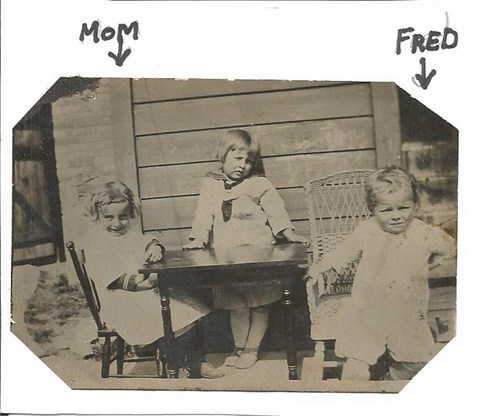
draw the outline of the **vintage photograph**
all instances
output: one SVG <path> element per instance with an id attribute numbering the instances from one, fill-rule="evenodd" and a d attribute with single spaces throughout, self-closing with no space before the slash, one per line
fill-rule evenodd
<path id="1" fill-rule="evenodd" d="M 393 83 L 324 81 L 88 78 L 60 78 L 13 129 L 12 332 L 72 389 L 399 392 L 454 337 L 456 312 L 458 130 Z"/>

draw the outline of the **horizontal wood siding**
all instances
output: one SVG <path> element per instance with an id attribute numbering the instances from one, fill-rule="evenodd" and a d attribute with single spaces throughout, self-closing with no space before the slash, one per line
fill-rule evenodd
<path id="1" fill-rule="evenodd" d="M 186 80 L 166 79 L 138 79 L 133 81 L 134 103 L 170 100 L 231 94 L 291 89 L 318 86 L 341 84 L 340 82 L 322 81 L 292 81 L 270 80 L 239 80 L 239 81 L 195 79 Z"/>
<path id="2" fill-rule="evenodd" d="M 197 202 L 201 181 L 206 173 L 219 167 L 216 157 L 217 142 L 224 131 L 235 126 L 242 126 L 260 141 L 267 176 L 278 189 L 285 202 L 287 210 L 298 232 L 308 236 L 309 231 L 303 186 L 310 179 L 330 174 L 336 171 L 355 168 L 375 168 L 376 158 L 370 85 L 366 83 L 313 83 L 278 81 L 253 81 L 244 83 L 225 81 L 134 80 L 132 84 L 133 110 L 135 125 L 137 168 L 144 231 L 162 230 L 167 245 L 177 247 L 186 243 Z"/>
<path id="3" fill-rule="evenodd" d="M 144 218 L 144 226 L 145 230 L 163 229 L 171 227 L 190 227 L 192 222 L 198 197 L 196 196 L 188 196 L 190 197 L 147 200 L 143 201 L 142 206 Z M 292 219 L 303 219 L 307 218 L 306 208 L 304 196 L 302 187 L 292 189 L 283 189 L 279 191 L 286 204 L 287 211 Z"/>
<path id="4" fill-rule="evenodd" d="M 357 84 L 321 88 L 238 95 L 145 104 L 134 106 L 136 135 L 142 135 L 189 130 L 194 130 L 258 124 L 329 118 L 350 117 L 371 114 L 370 86 L 366 84 Z"/>
<path id="5" fill-rule="evenodd" d="M 277 187 L 303 186 L 308 180 L 340 170 L 362 168 L 371 168 L 375 166 L 375 156 L 373 150 L 362 150 L 345 153 L 324 153 L 300 155 L 278 156 L 266 158 L 264 164 L 266 175 L 273 184 Z M 218 168 L 219 162 L 205 162 L 192 164 L 144 168 L 140 169 L 139 182 L 141 190 L 141 197 L 145 198 L 192 194 L 199 192 L 201 180 L 210 171 Z"/>
<path id="6" fill-rule="evenodd" d="M 373 131 L 373 123 L 371 117 L 359 117 L 361 118 L 314 121 L 259 126 L 244 128 L 260 142 L 263 157 L 274 155 L 335 151 L 365 148 L 374 148 Z M 137 162 L 139 167 L 153 166 L 163 164 L 170 164 L 189 163 L 195 161 L 207 161 L 216 159 L 216 149 L 218 140 L 224 129 L 168 134 L 154 136 L 140 137 L 137 141 Z"/>

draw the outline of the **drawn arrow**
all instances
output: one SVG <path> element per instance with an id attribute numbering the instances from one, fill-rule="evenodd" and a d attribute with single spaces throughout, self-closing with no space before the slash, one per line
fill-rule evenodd
<path id="1" fill-rule="evenodd" d="M 434 68 L 427 76 L 426 71 L 426 62 L 425 57 L 421 57 L 419 61 L 421 65 L 421 73 L 419 74 L 415 74 L 415 77 L 418 81 L 420 85 L 424 90 L 427 89 L 434 75 L 436 75 L 437 72 Z"/>
<path id="2" fill-rule="evenodd" d="M 108 56 L 112 58 L 115 62 L 117 66 L 121 67 L 123 64 L 126 58 L 130 55 L 132 49 L 128 48 L 122 53 L 122 48 L 123 42 L 119 42 L 119 44 L 118 51 L 116 55 L 112 52 L 108 52 Z"/>

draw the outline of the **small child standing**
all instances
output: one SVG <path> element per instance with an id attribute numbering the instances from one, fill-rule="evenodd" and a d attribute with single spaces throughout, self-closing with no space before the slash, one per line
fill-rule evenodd
<path id="1" fill-rule="evenodd" d="M 456 245 L 454 239 L 440 229 L 426 224 L 415 217 L 419 202 L 418 185 L 414 177 L 400 168 L 385 168 L 374 173 L 368 178 L 366 186 L 367 204 L 374 217 L 363 222 L 335 249 L 310 268 L 308 275 L 320 283 L 333 283 L 322 281 L 330 269 L 340 272 L 343 267 L 359 259 L 350 298 L 340 299 L 336 320 L 340 325 L 330 322 L 320 323 L 329 327 L 336 342 L 336 353 L 347 358 L 343 368 L 342 379 L 370 379 L 369 367 L 384 359 L 391 363 L 390 374 L 392 379 L 411 379 L 435 354 L 436 349 L 427 318 L 429 294 L 428 283 L 429 269 L 438 266 L 440 260 L 456 256 Z"/>
<path id="2" fill-rule="evenodd" d="M 285 208 L 282 198 L 268 179 L 264 177 L 264 171 L 258 142 L 243 130 L 229 130 L 220 140 L 217 155 L 222 167 L 218 171 L 209 173 L 202 183 L 198 204 L 188 244 L 183 248 L 194 249 L 211 246 L 218 250 L 222 250 L 232 247 L 248 245 L 275 245 L 277 237 L 289 242 L 307 243 L 306 239 L 295 232 Z M 258 359 L 258 349 L 267 329 L 269 314 L 268 305 L 279 300 L 281 296 L 280 286 L 276 284 L 260 284 L 247 287 L 219 288 L 214 291 L 215 308 L 230 310 L 230 318 L 235 347 L 234 353 L 226 359 L 225 365 L 242 369 L 252 367 Z"/>

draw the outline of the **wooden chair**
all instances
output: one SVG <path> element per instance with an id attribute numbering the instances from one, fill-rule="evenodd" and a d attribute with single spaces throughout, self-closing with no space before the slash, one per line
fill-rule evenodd
<path id="1" fill-rule="evenodd" d="M 109 377 L 111 363 L 116 360 L 117 370 L 117 375 L 123 375 L 124 362 L 133 362 L 156 361 L 157 373 L 160 373 L 158 355 L 142 357 L 125 358 L 125 341 L 116 331 L 108 328 L 101 318 L 99 313 L 101 309 L 101 305 L 94 282 L 88 275 L 85 265 L 85 256 L 83 250 L 77 251 L 73 242 L 69 241 L 66 245 L 69 251 L 75 270 L 77 276 L 84 294 L 89 308 L 97 327 L 97 338 L 104 338 L 103 355 L 102 354 L 101 376 L 105 378 Z M 116 352 L 112 351 L 116 349 Z"/>
<path id="2" fill-rule="evenodd" d="M 311 231 L 312 262 L 318 262 L 324 255 L 332 250 L 348 235 L 352 232 L 359 222 L 369 218 L 371 214 L 366 203 L 365 192 L 365 181 L 368 175 L 374 172 L 373 170 L 353 170 L 340 172 L 326 177 L 309 181 L 305 186 L 306 200 Z M 333 344 L 331 329 L 325 331 L 323 326 L 319 325 L 319 317 L 335 319 L 335 310 L 341 297 L 350 296 L 353 280 L 357 263 L 353 263 L 350 267 L 338 274 L 334 284 L 328 288 L 327 293 L 320 296 L 317 284 L 307 282 L 306 287 L 311 323 L 311 337 L 315 342 L 315 355 L 311 363 L 315 376 L 325 380 L 325 368 L 338 368 L 331 373 L 337 372 L 342 363 L 335 355 L 332 349 L 325 348 L 325 344 Z"/>

